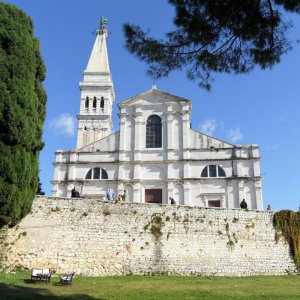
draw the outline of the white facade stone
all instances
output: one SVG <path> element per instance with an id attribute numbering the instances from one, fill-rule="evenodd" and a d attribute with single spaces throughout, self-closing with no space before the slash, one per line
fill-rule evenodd
<path id="1" fill-rule="evenodd" d="M 106 30 L 99 30 L 96 39 L 83 80 L 80 84 L 81 93 L 77 146 L 77 150 L 65 151 L 58 150 L 55 154 L 53 186 L 52 194 L 56 197 L 70 197 L 72 187 L 76 186 L 82 196 L 96 198 L 105 197 L 107 190 L 112 189 L 115 195 L 122 194 L 125 188 L 128 192 L 130 202 L 142 203 L 154 201 L 160 203 L 167 204 L 169 197 L 173 197 L 177 204 L 196 206 L 218 206 L 226 208 L 238 208 L 242 199 L 246 200 L 249 209 L 263 209 L 259 149 L 258 145 L 234 145 L 191 129 L 192 102 L 187 99 L 161 91 L 154 87 L 147 91 L 124 101 L 118 104 L 120 128 L 117 132 L 112 132 L 112 104 L 114 100 L 114 92 L 112 79 L 109 67 L 106 44 Z M 161 145 L 155 148 L 148 148 L 146 142 L 146 129 L 149 116 L 158 116 L 161 121 Z M 106 171 L 108 179 L 86 179 L 87 173 L 94 168 L 100 168 Z M 212 170 L 212 176 L 206 176 L 201 173 L 207 167 Z M 104 107 L 101 109 L 101 102 L 104 98 Z M 89 103 L 88 108 L 86 102 L 88 97 Z M 96 102 L 93 108 L 94 97 Z"/>

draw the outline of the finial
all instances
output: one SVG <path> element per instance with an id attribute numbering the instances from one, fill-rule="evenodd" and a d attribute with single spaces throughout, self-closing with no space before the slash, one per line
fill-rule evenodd
<path id="1" fill-rule="evenodd" d="M 106 20 L 103 16 L 101 17 L 99 23 L 100 21 L 100 30 L 105 30 L 107 26 L 107 18 Z"/>

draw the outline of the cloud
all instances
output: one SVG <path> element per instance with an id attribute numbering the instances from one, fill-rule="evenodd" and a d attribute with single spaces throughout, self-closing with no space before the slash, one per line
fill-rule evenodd
<path id="1" fill-rule="evenodd" d="M 208 135 L 213 135 L 215 133 L 217 125 L 217 121 L 214 119 L 206 119 L 203 123 L 199 124 L 198 127 L 199 131 L 200 131 Z"/>
<path id="2" fill-rule="evenodd" d="M 239 128 L 234 128 L 236 129 L 231 129 L 229 130 L 227 135 L 230 141 L 234 143 L 243 139 L 243 136 Z"/>
<path id="3" fill-rule="evenodd" d="M 60 135 L 72 137 L 75 133 L 75 119 L 71 114 L 67 113 L 63 113 L 55 118 L 51 121 L 49 126 L 53 131 L 55 134 Z"/>

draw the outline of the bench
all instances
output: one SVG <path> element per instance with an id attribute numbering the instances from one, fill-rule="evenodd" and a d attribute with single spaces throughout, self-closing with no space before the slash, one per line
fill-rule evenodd
<path id="1" fill-rule="evenodd" d="M 51 273 L 49 269 L 32 269 L 31 276 L 31 282 L 35 281 L 36 282 L 41 282 L 43 281 L 47 283 L 50 282 L 51 278 Z"/>
<path id="2" fill-rule="evenodd" d="M 62 285 L 70 285 L 72 284 L 72 280 L 75 273 L 76 272 L 70 272 L 68 273 L 64 274 L 66 275 L 61 276 L 60 283 Z"/>

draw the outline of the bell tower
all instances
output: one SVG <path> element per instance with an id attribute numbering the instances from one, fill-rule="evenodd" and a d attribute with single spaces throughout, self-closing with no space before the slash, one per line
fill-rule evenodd
<path id="1" fill-rule="evenodd" d="M 83 74 L 83 80 L 79 84 L 81 94 L 80 101 L 80 111 L 78 116 L 77 114 L 78 122 L 77 149 L 82 148 L 110 134 L 113 127 L 112 120 L 112 105 L 115 98 L 112 77 L 110 71 L 109 64 L 106 41 L 107 37 L 107 20 L 101 17 L 100 22 L 100 27 L 96 33 L 96 39 L 86 68 Z"/>

